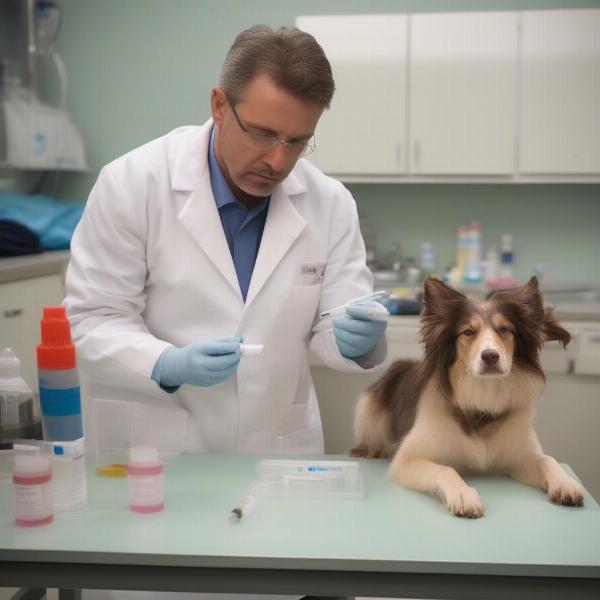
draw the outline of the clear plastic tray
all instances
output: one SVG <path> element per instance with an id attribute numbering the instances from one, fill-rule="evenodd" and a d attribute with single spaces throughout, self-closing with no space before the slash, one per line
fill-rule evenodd
<path id="1" fill-rule="evenodd" d="M 256 493 L 263 496 L 301 498 L 317 497 L 322 498 L 338 498 L 361 499 L 365 497 L 364 483 L 358 462 L 354 461 L 291 460 L 287 459 L 263 459 L 258 462 L 257 469 Z"/>

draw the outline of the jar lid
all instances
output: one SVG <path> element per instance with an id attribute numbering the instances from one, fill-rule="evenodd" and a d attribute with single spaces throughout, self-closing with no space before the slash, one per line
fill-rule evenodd
<path id="1" fill-rule="evenodd" d="M 161 462 L 159 456 L 158 449 L 150 446 L 135 446 L 130 448 L 129 458 L 129 462 L 138 465 L 151 464 L 155 465 Z"/>

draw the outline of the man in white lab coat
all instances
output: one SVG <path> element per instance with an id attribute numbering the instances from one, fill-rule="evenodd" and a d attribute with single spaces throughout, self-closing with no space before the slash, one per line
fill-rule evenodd
<path id="1" fill-rule="evenodd" d="M 211 90 L 212 119 L 200 127 L 182 127 L 129 153 L 104 167 L 90 195 L 84 215 L 73 238 L 68 272 L 66 304 L 90 401 L 121 406 L 128 402 L 148 408 L 143 419 L 148 442 L 167 450 L 211 452 L 323 453 L 323 436 L 317 400 L 308 365 L 309 346 L 332 368 L 353 373 L 383 369 L 386 355 L 385 322 L 371 320 L 364 305 L 355 306 L 336 316 L 319 319 L 319 313 L 373 291 L 354 201 L 346 189 L 300 157 L 314 149 L 314 128 L 335 91 L 329 62 L 313 37 L 290 27 L 275 31 L 260 25 L 238 35 L 226 58 L 219 86 Z M 239 357 L 241 340 L 265 347 L 262 357 Z M 182 447 L 161 447 L 165 430 L 178 427 L 181 434 L 171 435 Z M 86 437 L 92 436 L 93 423 L 88 417 Z"/>
<path id="2" fill-rule="evenodd" d="M 333 317 L 319 319 L 320 312 L 372 291 L 354 200 L 342 184 L 324 175 L 302 156 L 314 148 L 314 131 L 324 108 L 328 107 L 335 88 L 329 62 L 313 37 L 292 27 L 273 30 L 261 25 L 240 33 L 226 57 L 219 86 L 211 90 L 212 119 L 202 126 L 183 127 L 126 154 L 103 168 L 91 193 L 83 217 L 73 237 L 68 271 L 66 304 L 82 370 L 89 387 L 88 398 L 138 402 L 173 410 L 173 415 L 186 414 L 180 451 L 322 453 L 323 437 L 317 400 L 308 365 L 308 345 L 330 366 L 340 371 L 363 372 L 383 368 L 386 355 L 385 322 L 371 320 L 361 305 Z M 240 359 L 238 345 L 242 342 L 264 345 L 264 356 Z M 160 412 L 160 429 L 169 426 Z"/>

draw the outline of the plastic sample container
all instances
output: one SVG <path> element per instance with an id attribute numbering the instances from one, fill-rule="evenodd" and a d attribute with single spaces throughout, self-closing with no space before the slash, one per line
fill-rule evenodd
<path id="1" fill-rule="evenodd" d="M 164 466 L 155 447 L 139 446 L 130 448 L 129 462 L 127 466 L 128 478 L 129 506 L 132 511 L 139 513 L 155 513 L 164 510 L 165 505 L 164 496 Z"/>
<path id="2" fill-rule="evenodd" d="M 18 526 L 27 527 L 34 527 L 48 524 L 53 521 L 53 505 L 51 480 L 52 478 L 49 457 L 36 452 L 17 452 L 15 456 L 15 463 L 12 477 L 14 489 L 15 522 Z"/>

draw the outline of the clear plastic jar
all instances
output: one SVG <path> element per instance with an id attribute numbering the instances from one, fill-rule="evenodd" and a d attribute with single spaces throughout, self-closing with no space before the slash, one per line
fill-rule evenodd
<path id="1" fill-rule="evenodd" d="M 49 457 L 36 452 L 15 453 L 15 464 L 13 473 L 15 520 L 17 525 L 25 527 L 33 527 L 47 524 L 53 522 L 51 473 Z"/>
<path id="2" fill-rule="evenodd" d="M 165 505 L 164 498 L 164 467 L 156 448 L 152 447 L 139 446 L 130 448 L 129 462 L 127 468 L 128 476 L 129 506 L 132 511 L 140 513 L 154 513 L 162 511 Z"/>

